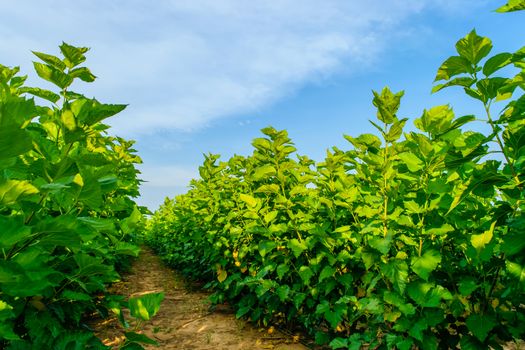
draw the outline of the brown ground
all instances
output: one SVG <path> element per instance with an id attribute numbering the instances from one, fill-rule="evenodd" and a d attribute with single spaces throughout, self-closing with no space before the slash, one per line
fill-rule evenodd
<path id="1" fill-rule="evenodd" d="M 279 350 L 304 350 L 309 348 L 297 342 L 298 336 L 286 335 L 277 330 L 265 328 L 258 329 L 245 321 L 236 319 L 234 314 L 228 307 L 220 306 L 213 312 L 210 311 L 207 293 L 188 289 L 183 279 L 161 263 L 160 259 L 147 248 L 143 248 L 141 255 L 133 265 L 130 273 L 124 276 L 122 282 L 116 283 L 112 288 L 112 292 L 127 296 L 139 295 L 148 292 L 165 292 L 165 298 L 157 315 L 142 327 L 144 334 L 157 341 L 160 346 L 144 346 L 148 349 L 209 350 L 274 349 Z M 93 325 L 96 335 L 107 345 L 118 347 L 123 338 L 123 331 L 116 318 L 104 321 L 98 321 Z"/>

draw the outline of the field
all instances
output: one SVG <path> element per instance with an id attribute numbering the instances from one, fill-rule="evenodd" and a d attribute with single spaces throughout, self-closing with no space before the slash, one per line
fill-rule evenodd
<path id="1" fill-rule="evenodd" d="M 252 142 L 253 154 L 222 160 L 218 154 L 207 154 L 187 193 L 168 200 L 153 214 L 135 203 L 141 181 L 136 165 L 142 163 L 131 141 L 111 135 L 104 121 L 125 109 L 126 105 L 106 104 L 71 90 L 74 81 L 93 82 L 96 78 L 84 64 L 88 48 L 60 44 L 61 57 L 34 51 L 36 75 L 54 86 L 54 90 L 26 86 L 18 68 L 0 67 L 0 349 L 139 349 L 157 346 L 166 349 L 252 349 L 261 348 L 290 349 L 316 348 L 347 349 L 499 349 L 523 346 L 525 328 L 525 46 L 515 52 L 492 53 L 492 41 L 473 30 L 455 44 L 457 54 L 446 59 L 438 68 L 432 93 L 460 91 L 483 107 L 485 114 L 456 116 L 452 105 L 432 106 L 412 120 L 398 116 L 404 93 L 387 88 L 372 93 L 377 115 L 371 122 L 377 132 L 346 137 L 348 149 L 331 148 L 320 163 L 298 153 L 286 130 L 268 127 Z M 515 0 L 500 8 L 500 12 L 524 10 L 525 2 Z M 483 133 L 471 128 L 474 122 L 484 122 L 489 132 Z M 178 272 L 174 275 L 159 259 Z"/>

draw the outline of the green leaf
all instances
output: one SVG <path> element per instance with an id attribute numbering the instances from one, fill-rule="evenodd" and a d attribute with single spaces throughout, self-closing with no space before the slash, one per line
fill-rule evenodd
<path id="1" fill-rule="evenodd" d="M 237 310 L 236 315 L 235 315 L 237 319 L 241 318 L 249 312 L 250 312 L 251 308 L 250 306 L 244 306 L 242 307 L 241 307 Z"/>
<path id="2" fill-rule="evenodd" d="M 394 123 L 390 128 L 386 136 L 385 137 L 385 141 L 388 142 L 393 142 L 397 141 L 402 134 L 404 125 L 408 119 L 409 118 L 404 118 L 402 119 L 394 122 Z"/>
<path id="3" fill-rule="evenodd" d="M 344 135 L 344 138 L 350 142 L 351 142 L 354 147 L 360 149 L 364 150 L 371 149 L 378 149 L 381 145 L 381 140 L 376 136 L 372 134 L 363 134 L 356 138 L 346 135 Z"/>
<path id="4" fill-rule="evenodd" d="M 424 165 L 423 161 L 420 159 L 414 154 L 410 152 L 404 152 L 399 154 L 398 155 L 398 156 L 408 168 L 411 172 L 416 172 L 422 169 L 423 169 Z"/>
<path id="5" fill-rule="evenodd" d="M 277 217 L 279 212 L 275 210 L 276 211 L 272 211 L 264 215 L 264 220 L 266 224 L 268 224 L 273 221 L 274 221 L 276 217 Z"/>
<path id="6" fill-rule="evenodd" d="M 277 246 L 277 243 L 273 241 L 263 241 L 259 243 L 259 247 L 258 245 L 260 255 L 263 257 L 271 251 Z"/>
<path id="7" fill-rule="evenodd" d="M 10 318 L 16 317 L 13 311 L 13 307 L 4 301 L 0 299 L 0 321 L 4 321 Z"/>
<path id="8" fill-rule="evenodd" d="M 513 91 L 515 87 L 509 90 L 507 89 L 512 80 L 508 79 L 499 77 L 494 77 L 492 78 L 487 78 L 480 80 L 475 84 L 478 90 L 482 95 L 485 100 L 497 98 L 501 100 L 505 99 L 512 95 L 512 91 Z M 509 92 L 500 92 L 506 89 Z"/>
<path id="9" fill-rule="evenodd" d="M 20 340 L 19 336 L 14 332 L 14 325 L 10 322 L 0 322 L 0 339 L 4 339 L 8 341 L 15 341 Z"/>
<path id="10" fill-rule="evenodd" d="M 429 277 L 431 272 L 435 270 L 438 265 L 441 261 L 441 255 L 437 250 L 430 249 L 425 252 L 421 257 L 412 258 L 412 269 L 416 274 L 422 278 L 427 281 Z"/>
<path id="11" fill-rule="evenodd" d="M 282 285 L 276 289 L 276 293 L 278 296 L 281 302 L 284 302 L 288 300 L 289 299 L 290 291 L 291 291 L 290 287 L 286 285 Z"/>
<path id="12" fill-rule="evenodd" d="M 46 63 L 61 71 L 65 70 L 66 66 L 63 61 L 59 58 L 55 56 L 48 54 L 43 53 L 34 51 L 32 51 L 32 53 Z"/>
<path id="13" fill-rule="evenodd" d="M 525 247 L 525 241 L 523 232 L 514 232 L 512 231 L 506 235 L 503 243 L 502 244 L 502 250 L 506 255 L 508 257 L 515 255 L 522 252 Z"/>
<path id="14" fill-rule="evenodd" d="M 387 254 L 390 249 L 393 237 L 390 233 L 385 237 L 387 238 L 378 237 L 374 237 L 370 239 L 369 240 L 369 246 L 377 250 L 383 254 Z"/>
<path id="15" fill-rule="evenodd" d="M 519 282 L 524 290 L 525 288 L 525 266 L 521 266 L 520 264 L 512 262 L 508 260 L 504 263 L 506 263 L 506 267 L 508 272 L 519 281 Z"/>
<path id="16" fill-rule="evenodd" d="M 304 241 L 300 241 L 297 239 L 293 239 L 289 240 L 287 245 L 289 249 L 291 249 L 293 253 L 296 258 L 300 256 L 299 255 L 308 248 L 305 242 Z"/>
<path id="17" fill-rule="evenodd" d="M 336 269 L 328 265 L 322 269 L 322 270 L 319 276 L 319 283 L 320 283 L 327 278 L 332 277 L 333 277 L 336 271 Z"/>
<path id="18" fill-rule="evenodd" d="M 334 338 L 329 344 L 329 345 L 331 348 L 332 349 L 339 349 L 343 348 L 348 349 L 348 340 L 344 338 Z"/>
<path id="19" fill-rule="evenodd" d="M 373 97 L 373 104 L 377 109 L 377 118 L 381 121 L 387 124 L 395 123 L 396 119 L 396 114 L 400 106 L 400 102 L 404 92 L 402 91 L 394 94 L 388 87 L 385 87 L 380 94 L 373 90 L 374 99 Z"/>
<path id="20" fill-rule="evenodd" d="M 22 216 L 0 216 L 0 250 L 5 249 L 9 250 L 15 245 L 20 242 L 30 237 L 31 233 L 31 228 L 25 225 L 24 226 L 24 221 Z"/>
<path id="21" fill-rule="evenodd" d="M 224 269 L 219 265 L 217 269 L 217 280 L 221 283 L 225 281 L 228 275 L 227 271 Z"/>
<path id="22" fill-rule="evenodd" d="M 60 117 L 61 117 L 61 121 L 63 126 L 65 126 L 66 129 L 70 131 L 74 131 L 77 127 L 76 119 L 72 111 L 67 109 L 63 110 Z"/>
<path id="23" fill-rule="evenodd" d="M 279 278 L 282 279 L 285 275 L 290 270 L 290 266 L 286 264 L 281 264 L 277 267 L 276 271 Z"/>
<path id="24" fill-rule="evenodd" d="M 250 195 L 241 193 L 239 196 L 240 200 L 246 203 L 249 207 L 254 208 L 257 206 L 257 199 L 253 197 Z"/>
<path id="25" fill-rule="evenodd" d="M 476 282 L 476 280 L 472 278 L 465 278 L 459 282 L 459 291 L 463 296 L 467 296 L 469 295 L 476 290 L 479 286 Z"/>
<path id="26" fill-rule="evenodd" d="M 512 62 L 512 54 L 510 53 L 504 52 L 506 53 L 500 53 L 488 59 L 485 63 L 483 67 L 483 74 L 488 77 L 498 70 L 506 66 Z"/>
<path id="27" fill-rule="evenodd" d="M 129 299 L 128 303 L 131 315 L 133 317 L 146 321 L 150 320 L 159 311 L 161 302 L 164 298 L 164 293 L 148 293 L 150 294 L 145 294 L 138 297 L 134 297 Z"/>
<path id="28" fill-rule="evenodd" d="M 434 81 L 448 80 L 457 75 L 467 73 L 472 73 L 472 68 L 468 60 L 462 57 L 458 56 L 452 56 L 445 60 L 439 68 Z"/>
<path id="29" fill-rule="evenodd" d="M 460 56 L 464 58 L 473 65 L 477 65 L 481 60 L 489 54 L 492 49 L 492 43 L 490 39 L 485 37 L 478 36 L 475 30 L 472 30 L 470 33 L 456 43 L 456 49 Z"/>
<path id="30" fill-rule="evenodd" d="M 438 84 L 433 87 L 431 91 L 433 93 L 437 92 L 445 88 L 452 86 L 471 87 L 476 81 L 475 79 L 468 77 L 460 77 L 449 80 L 448 82 L 447 82 L 443 84 Z"/>
<path id="31" fill-rule="evenodd" d="M 474 337 L 471 336 L 467 334 L 468 335 L 463 335 L 460 340 L 460 346 L 462 350 L 477 350 L 482 349 L 486 346 L 484 344 Z"/>
<path id="32" fill-rule="evenodd" d="M 471 243 L 474 247 L 479 252 L 492 240 L 493 236 L 494 229 L 496 224 L 496 220 L 491 224 L 490 228 L 483 233 L 478 235 L 472 235 L 471 238 Z"/>
<path id="33" fill-rule="evenodd" d="M 487 337 L 490 331 L 498 324 L 492 315 L 487 315 L 471 314 L 466 320 L 466 324 L 468 328 L 476 338 L 483 342 Z"/>
<path id="34" fill-rule="evenodd" d="M 408 266 L 404 260 L 393 259 L 387 264 L 382 266 L 381 270 L 385 275 L 388 279 L 401 294 L 403 294 L 407 283 L 408 277 Z"/>
<path id="35" fill-rule="evenodd" d="M 20 93 L 28 93 L 35 96 L 42 98 L 49 101 L 53 103 L 55 103 L 59 101 L 60 97 L 59 95 L 51 91 L 45 89 L 29 87 L 21 87 L 19 90 Z"/>
<path id="36" fill-rule="evenodd" d="M 81 68 L 76 68 L 69 71 L 69 76 L 73 77 L 74 78 L 79 78 L 83 81 L 88 82 L 93 82 L 96 78 L 96 76 L 92 74 L 90 70 L 88 68 L 84 67 L 79 67 Z"/>
<path id="37" fill-rule="evenodd" d="M 135 245 L 136 244 L 125 242 L 118 242 L 115 246 L 115 254 L 118 255 L 126 255 L 136 257 L 138 257 L 140 253 L 140 248 Z"/>
<path id="38" fill-rule="evenodd" d="M 83 185 L 80 193 L 78 197 L 79 201 L 93 208 L 98 209 L 102 205 L 103 201 L 102 193 L 100 185 L 96 176 L 91 170 L 86 168 L 81 171 L 81 175 L 83 180 Z"/>
<path id="39" fill-rule="evenodd" d="M 125 109 L 128 105 L 120 104 L 102 104 L 94 99 L 86 101 L 78 111 L 75 110 L 77 101 L 81 102 L 84 100 L 78 100 L 73 103 L 71 107 L 73 111 L 76 115 L 79 120 L 84 124 L 91 126 L 105 119 L 113 116 L 119 113 Z"/>
<path id="40" fill-rule="evenodd" d="M 139 344 L 135 342 L 129 342 L 120 348 L 119 350 L 145 350 L 145 348 Z"/>
<path id="41" fill-rule="evenodd" d="M 299 274 L 305 285 L 310 285 L 310 280 L 312 276 L 313 278 L 314 273 L 309 266 L 301 266 L 299 269 Z"/>
<path id="42" fill-rule="evenodd" d="M 496 11 L 501 13 L 525 10 L 525 0 L 509 0 L 506 5 L 504 5 L 497 9 Z"/>
<path id="43" fill-rule="evenodd" d="M 65 58 L 64 61 L 68 68 L 72 68 L 84 62 L 86 58 L 84 54 L 90 49 L 83 47 L 76 47 L 63 42 L 59 47 L 61 51 Z"/>
<path id="44" fill-rule="evenodd" d="M 12 205 L 18 202 L 21 198 L 25 197 L 30 196 L 39 192 L 37 188 L 28 181 L 12 180 L 0 180 L 0 204 L 5 206 Z"/>
<path id="45" fill-rule="evenodd" d="M 0 160 L 2 160 L 21 155 L 29 151 L 33 148 L 32 140 L 29 134 L 26 130 L 20 128 L 14 125 L 7 125 L 5 126 L 1 126 L 0 131 Z"/>
<path id="46" fill-rule="evenodd" d="M 411 315 L 415 314 L 416 310 L 414 306 L 410 303 L 406 302 L 398 293 L 391 291 L 385 291 L 383 297 L 384 301 L 389 304 L 396 306 L 403 314 L 407 315 Z"/>
<path id="47" fill-rule="evenodd" d="M 125 332 L 124 334 L 127 340 L 130 341 L 140 343 L 153 345 L 157 346 L 160 344 L 154 340 L 143 334 L 138 333 L 134 332 Z"/>
<path id="48" fill-rule="evenodd" d="M 50 82 L 63 89 L 71 85 L 74 79 L 66 74 L 54 67 L 49 65 L 36 62 L 32 62 L 37 73 L 41 78 Z"/>
<path id="49" fill-rule="evenodd" d="M 450 130 L 452 121 L 454 118 L 454 113 L 450 106 L 446 105 L 440 105 L 424 111 L 422 116 L 414 121 L 414 125 L 420 130 L 426 132 L 436 135 L 442 134 Z"/>
<path id="50" fill-rule="evenodd" d="M 68 300 L 77 301 L 91 301 L 93 297 L 88 294 L 79 292 L 78 292 L 71 290 L 65 290 L 61 295 L 61 297 Z"/>
<path id="51" fill-rule="evenodd" d="M 255 169 L 255 171 L 253 175 L 253 180 L 258 181 L 262 179 L 267 179 L 267 178 L 276 174 L 276 170 L 275 167 L 269 164 L 265 164 Z"/>
<path id="52" fill-rule="evenodd" d="M 142 221 L 143 220 L 143 216 L 141 212 L 139 210 L 137 206 L 134 206 L 132 212 L 129 217 L 119 221 L 120 226 L 123 232 L 127 234 L 134 232 L 134 231 Z"/>
<path id="53" fill-rule="evenodd" d="M 450 300 L 453 298 L 450 292 L 442 286 L 431 283 L 417 281 L 409 284 L 407 288 L 408 295 L 419 305 L 423 307 L 429 307 L 431 308 L 440 306 L 441 300 Z"/>

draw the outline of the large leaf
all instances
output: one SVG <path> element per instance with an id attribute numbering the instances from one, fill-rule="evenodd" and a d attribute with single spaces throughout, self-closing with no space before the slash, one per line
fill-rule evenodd
<path id="1" fill-rule="evenodd" d="M 57 103 L 60 98 L 61 97 L 59 95 L 51 91 L 45 89 L 29 87 L 23 87 L 19 89 L 20 94 L 21 93 L 28 93 L 35 96 L 42 98 L 49 101 L 53 103 Z"/>
<path id="2" fill-rule="evenodd" d="M 472 314 L 466 319 L 466 324 L 468 328 L 476 338 L 483 342 L 487 338 L 488 334 L 497 324 L 497 323 L 493 316 L 485 314 L 485 315 L 476 314 Z"/>
<path id="3" fill-rule="evenodd" d="M 301 266 L 299 269 L 299 274 L 305 285 L 310 285 L 310 280 L 312 276 L 313 278 L 314 273 L 310 267 L 306 266 Z"/>
<path id="4" fill-rule="evenodd" d="M 466 58 L 458 56 L 451 56 L 444 62 L 442 64 L 439 68 L 434 81 L 448 80 L 455 76 L 460 74 L 473 72 L 471 66 L 469 62 Z"/>
<path id="5" fill-rule="evenodd" d="M 525 10 L 525 0 L 509 0 L 507 3 L 496 10 L 498 12 L 509 12 Z"/>
<path id="6" fill-rule="evenodd" d="M 525 266 L 523 266 L 517 263 L 509 261 L 506 261 L 506 267 L 511 276 L 515 277 L 519 282 L 519 283 L 524 291 L 525 289 Z"/>
<path id="7" fill-rule="evenodd" d="M 420 159 L 414 154 L 410 152 L 404 152 L 399 154 L 398 155 L 398 156 L 411 172 L 416 172 L 420 170 L 424 167 L 424 162 Z"/>
<path id="8" fill-rule="evenodd" d="M 481 234 L 471 236 L 471 243 L 474 247 L 479 252 L 492 240 L 493 236 L 494 229 L 496 224 L 495 220 L 491 225 L 489 229 L 485 231 Z"/>
<path id="9" fill-rule="evenodd" d="M 240 200 L 246 203 L 249 207 L 254 208 L 257 206 L 257 199 L 253 197 L 250 195 L 241 193 L 239 196 Z"/>
<path id="10" fill-rule="evenodd" d="M 0 160 L 18 156 L 24 154 L 32 149 L 32 140 L 29 134 L 26 130 L 20 128 L 14 125 L 9 125 L 0 127 Z"/>
<path id="11" fill-rule="evenodd" d="M 164 298 L 164 293 L 152 293 L 146 294 L 136 297 L 130 298 L 128 302 L 131 315 L 139 319 L 146 321 L 150 320 L 152 317 L 156 315 L 160 308 L 160 304 Z"/>
<path id="12" fill-rule="evenodd" d="M 28 181 L 12 180 L 0 180 L 0 205 L 11 205 L 16 203 L 20 200 L 25 197 L 30 196 L 39 192 L 37 188 Z"/>
<path id="13" fill-rule="evenodd" d="M 33 62 L 34 67 L 38 75 L 42 78 L 54 84 L 62 89 L 64 89 L 70 85 L 74 79 L 63 72 L 52 66 L 44 64 L 37 62 Z"/>
<path id="14" fill-rule="evenodd" d="M 300 241 L 297 239 L 292 239 L 288 241 L 288 248 L 292 250 L 293 253 L 296 258 L 304 251 L 308 248 L 305 242 L 304 241 Z"/>
<path id="15" fill-rule="evenodd" d="M 485 63 L 483 67 L 483 73 L 487 76 L 489 76 L 498 70 L 504 67 L 512 62 L 512 54 L 506 52 L 504 53 L 500 53 L 488 59 Z"/>
<path id="16" fill-rule="evenodd" d="M 85 47 L 75 47 L 64 42 L 59 46 L 61 51 L 65 58 L 64 61 L 66 65 L 70 68 L 72 68 L 84 62 L 86 58 L 84 54 L 89 50 Z"/>
<path id="17" fill-rule="evenodd" d="M 93 82 L 96 78 L 87 67 L 81 67 L 79 68 L 75 68 L 70 71 L 69 74 L 71 77 L 78 78 L 86 82 Z"/>
<path id="18" fill-rule="evenodd" d="M 409 296 L 419 305 L 423 307 L 438 307 L 442 300 L 448 300 L 452 299 L 451 293 L 443 287 L 432 283 L 424 282 L 413 282 L 408 285 L 407 290 Z"/>
<path id="19" fill-rule="evenodd" d="M 405 92 L 402 91 L 394 94 L 387 86 L 379 93 L 373 91 L 374 98 L 373 99 L 373 104 L 377 109 L 377 116 L 379 120 L 387 124 L 395 123 L 396 119 L 396 114 L 400 106 L 401 99 Z"/>
<path id="20" fill-rule="evenodd" d="M 277 246 L 277 243 L 273 241 L 263 241 L 259 243 L 259 252 L 262 257 L 263 257 L 271 251 Z"/>
<path id="21" fill-rule="evenodd" d="M 435 250 L 431 249 L 426 251 L 421 257 L 416 257 L 412 258 L 412 262 L 411 266 L 413 271 L 419 276 L 425 280 L 428 280 L 431 272 L 435 270 L 438 265 L 441 261 L 441 254 Z"/>
<path id="22" fill-rule="evenodd" d="M 32 51 L 32 53 L 46 63 L 56 68 L 61 71 L 65 70 L 66 66 L 62 60 L 55 56 L 48 54 L 40 52 Z"/>
<path id="23" fill-rule="evenodd" d="M 469 62 L 474 65 L 478 64 L 481 60 L 489 54 L 492 48 L 492 41 L 488 38 L 477 35 L 476 31 L 472 30 L 470 33 L 456 43 L 456 49 L 460 56 L 465 59 Z"/>
<path id="24" fill-rule="evenodd" d="M 408 266 L 404 260 L 394 259 L 381 267 L 381 270 L 392 284 L 393 284 L 396 290 L 403 294 L 407 283 L 408 277 Z"/>
<path id="25" fill-rule="evenodd" d="M 14 245 L 30 237 L 31 233 L 31 227 L 24 225 L 23 217 L 19 216 L 0 216 L 0 250 L 4 249 L 7 250 L 11 249 Z"/>

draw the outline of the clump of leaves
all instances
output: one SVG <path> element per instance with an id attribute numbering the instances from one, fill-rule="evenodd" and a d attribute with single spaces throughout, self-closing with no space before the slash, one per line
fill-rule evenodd
<path id="1" fill-rule="evenodd" d="M 312 333 L 319 344 L 328 343 L 332 348 L 423 349 L 453 348 L 472 349 L 501 349 L 501 342 L 524 338 L 525 256 L 524 184 L 525 180 L 525 49 L 491 56 L 492 42 L 473 31 L 456 43 L 457 55 L 448 58 L 438 69 L 434 92 L 457 85 L 484 106 L 485 116 L 456 116 L 450 106 L 434 106 L 413 121 L 417 131 L 403 132 L 408 119 L 397 116 L 403 94 L 386 88 L 374 94 L 373 103 L 377 110 L 377 118 L 371 122 L 378 133 L 345 137 L 353 147 L 346 151 L 335 148 L 327 152 L 326 161 L 316 164 L 304 156 L 293 157 L 295 149 L 286 132 L 265 127 L 263 137 L 253 140 L 254 153 L 248 157 L 236 156 L 221 162 L 218 155 L 207 155 L 199 170 L 201 178 L 193 181 L 189 192 L 165 202 L 148 223 L 148 240 L 164 258 L 188 276 L 206 280 L 216 302 L 227 300 L 236 305 L 238 317 L 248 317 L 259 323 L 278 321 L 301 325 Z M 489 126 L 489 134 L 468 130 L 469 125 L 480 120 Z M 499 11 L 521 10 L 524 1 L 511 1 Z"/>
<path id="2" fill-rule="evenodd" d="M 33 52 L 40 62 L 33 62 L 37 75 L 55 87 L 55 91 L 23 85 L 27 77 L 18 75 L 19 68 L 0 67 L 0 348 L 23 349 L 48 348 L 59 349 L 104 347 L 83 325 L 83 315 L 102 308 L 99 295 L 106 292 L 105 285 L 119 279 L 115 266 L 138 254 L 139 249 L 131 240 L 135 229 L 142 220 L 142 208 L 137 207 L 133 200 L 138 194 L 138 172 L 134 166 L 141 161 L 133 148 L 133 142 L 109 135 L 104 120 L 122 111 L 126 105 L 106 104 L 71 90 L 76 81 L 92 82 L 96 78 L 84 64 L 87 49 L 63 43 L 60 47 L 61 57 L 39 52 Z"/>

